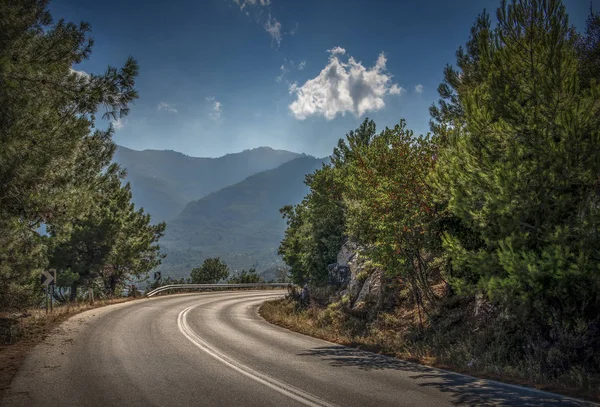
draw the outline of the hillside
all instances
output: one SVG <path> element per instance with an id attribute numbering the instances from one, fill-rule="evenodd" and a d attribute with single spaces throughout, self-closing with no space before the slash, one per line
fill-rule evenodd
<path id="1" fill-rule="evenodd" d="M 285 163 L 277 168 L 259 173 L 249 177 L 243 181 L 188 204 L 179 216 L 168 223 L 166 234 L 161 242 L 168 255 L 162 268 L 170 274 L 178 276 L 185 276 L 206 257 L 219 255 L 229 264 L 232 270 L 250 267 L 255 264 L 259 271 L 281 263 L 276 253 L 279 243 L 282 239 L 286 224 L 278 210 L 285 205 L 299 203 L 308 191 L 304 181 L 305 175 L 322 166 L 323 159 L 304 156 Z"/>
<path id="2" fill-rule="evenodd" d="M 274 168 L 301 155 L 293 152 L 262 147 L 216 158 L 191 157 L 178 152 L 167 150 L 150 150 L 138 151 L 119 146 L 113 159 L 127 169 L 127 180 L 132 184 L 133 201 L 152 215 L 154 221 L 170 220 L 179 214 L 188 202 L 198 199 L 225 187 L 239 182 L 251 175 Z"/>

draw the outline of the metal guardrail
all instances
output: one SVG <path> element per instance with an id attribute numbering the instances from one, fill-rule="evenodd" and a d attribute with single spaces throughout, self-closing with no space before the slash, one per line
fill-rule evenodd
<path id="1" fill-rule="evenodd" d="M 180 289 L 197 289 L 224 288 L 250 288 L 273 287 L 278 287 L 285 288 L 289 287 L 293 285 L 292 283 L 255 283 L 233 284 L 229 284 L 223 283 L 221 284 L 175 284 L 162 286 L 148 292 L 144 295 L 149 298 L 159 293 L 171 290 Z"/>

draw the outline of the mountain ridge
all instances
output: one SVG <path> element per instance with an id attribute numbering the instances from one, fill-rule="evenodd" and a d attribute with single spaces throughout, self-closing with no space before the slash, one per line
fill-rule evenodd
<path id="1" fill-rule="evenodd" d="M 259 147 L 225 155 L 220 157 L 194 157 L 172 150 L 134 150 L 127 147 L 117 146 L 113 161 L 118 162 L 128 171 L 125 180 L 131 183 L 134 203 L 151 214 L 154 222 L 170 220 L 177 216 L 187 203 L 241 181 L 251 175 L 274 168 L 288 161 L 306 155 L 282 150 L 277 150 L 270 147 Z"/>
<path id="2" fill-rule="evenodd" d="M 161 268 L 169 275 L 186 276 L 193 267 L 197 267 L 204 258 L 219 256 L 227 262 L 232 270 L 256 266 L 259 271 L 282 265 L 281 260 L 277 254 L 277 248 L 286 228 L 286 223 L 278 210 L 286 205 L 299 203 L 309 190 L 304 181 L 306 175 L 321 167 L 328 158 L 317 158 L 306 155 L 287 162 L 276 168 L 252 175 L 238 183 L 227 187 L 187 204 L 180 214 L 168 224 L 165 236 L 161 242 L 167 254 L 164 264 Z"/>

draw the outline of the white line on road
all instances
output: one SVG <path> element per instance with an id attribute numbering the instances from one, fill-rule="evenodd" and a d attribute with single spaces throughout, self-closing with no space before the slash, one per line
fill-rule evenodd
<path id="1" fill-rule="evenodd" d="M 191 329 L 187 323 L 187 314 L 198 305 L 194 305 L 187 308 L 180 312 L 178 316 L 178 327 L 181 333 L 196 346 L 224 364 L 250 378 L 276 391 L 305 405 L 313 407 L 337 407 L 337 405 L 326 401 L 302 390 L 257 371 L 227 356 L 221 352 L 215 349 L 202 339 Z"/>

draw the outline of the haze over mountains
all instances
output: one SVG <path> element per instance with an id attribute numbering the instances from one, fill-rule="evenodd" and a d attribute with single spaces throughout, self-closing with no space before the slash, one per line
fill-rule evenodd
<path id="1" fill-rule="evenodd" d="M 138 151 L 119 146 L 113 159 L 127 169 L 127 180 L 132 184 L 133 200 L 136 206 L 142 206 L 150 214 L 155 222 L 169 220 L 177 216 L 189 201 L 201 198 L 211 193 L 243 180 L 249 176 L 278 166 L 292 159 L 302 156 L 302 154 L 262 147 L 216 158 L 206 158 L 192 157 L 170 150 L 150 150 Z"/>
<path id="2" fill-rule="evenodd" d="M 204 158 L 190 157 L 177 152 L 151 150 L 139 151 L 118 147 L 115 160 L 128 170 L 127 180 L 131 183 L 134 202 L 151 214 L 155 221 L 167 220 L 167 230 L 161 244 L 167 256 L 160 268 L 166 276 L 187 277 L 192 268 L 199 266 L 206 257 L 219 256 L 228 263 L 232 271 L 256 266 L 259 272 L 267 272 L 268 279 L 274 268 L 283 264 L 276 252 L 287 225 L 278 210 L 285 205 L 299 203 L 308 191 L 304 181 L 305 175 L 321 167 L 324 160 L 302 154 L 262 147 L 216 158 Z"/>

